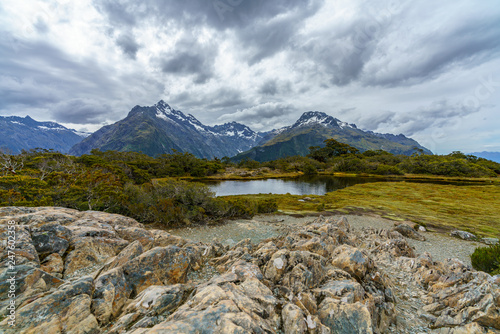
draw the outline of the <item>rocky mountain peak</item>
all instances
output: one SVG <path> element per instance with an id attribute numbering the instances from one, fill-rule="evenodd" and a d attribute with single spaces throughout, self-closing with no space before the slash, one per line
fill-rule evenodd
<path id="1" fill-rule="evenodd" d="M 165 102 L 166 101 L 161 100 L 156 104 L 153 106 L 156 107 L 157 110 L 166 114 L 168 114 L 176 111 L 174 109 L 170 107 L 170 105 Z"/>
<path id="2" fill-rule="evenodd" d="M 336 127 L 339 126 L 339 120 L 323 112 L 315 111 L 309 111 L 302 114 L 302 115 L 296 122 L 292 127 L 293 128 L 304 126 L 309 126 L 313 125 L 318 124 L 325 126 L 332 126 Z"/>

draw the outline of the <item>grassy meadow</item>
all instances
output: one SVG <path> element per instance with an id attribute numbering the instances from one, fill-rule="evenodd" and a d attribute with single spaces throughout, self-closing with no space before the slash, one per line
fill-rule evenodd
<path id="1" fill-rule="evenodd" d="M 432 230 L 444 231 L 458 229 L 469 231 L 481 236 L 498 237 L 500 233 L 500 185 L 495 181 L 484 181 L 492 184 L 472 186 L 446 185 L 426 183 L 402 182 L 379 182 L 356 185 L 321 196 L 273 195 L 248 195 L 231 197 L 250 199 L 272 199 L 276 200 L 280 212 L 290 214 L 306 214 L 332 211 L 336 213 L 374 213 L 393 220 L 410 220 L 425 226 Z"/>

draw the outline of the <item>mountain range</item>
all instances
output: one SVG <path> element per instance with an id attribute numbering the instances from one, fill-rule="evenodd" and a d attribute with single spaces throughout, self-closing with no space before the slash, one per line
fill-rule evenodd
<path id="1" fill-rule="evenodd" d="M 152 156 L 165 153 L 169 154 L 174 150 L 191 153 L 200 158 L 211 159 L 215 157 L 233 156 L 250 148 L 260 143 L 261 135 L 242 124 L 234 122 L 211 127 L 203 124 L 190 114 L 186 115 L 180 111 L 175 110 L 163 101 L 159 101 L 156 105 L 147 107 L 135 106 L 124 119 L 110 125 L 105 126 L 74 146 L 69 153 L 76 155 L 80 155 L 88 153 L 95 148 L 102 150 L 133 151 L 139 151 Z"/>
<path id="2" fill-rule="evenodd" d="M 412 154 L 417 147 L 427 153 L 433 154 L 417 142 L 403 135 L 381 134 L 358 129 L 356 125 L 343 122 L 322 112 L 314 111 L 306 112 L 292 125 L 266 132 L 256 132 L 242 124 L 235 122 L 212 126 L 204 125 L 192 115 L 174 109 L 162 100 L 152 106 L 135 106 L 125 118 L 113 124 L 105 126 L 85 138 L 82 134 L 52 122 L 37 122 L 30 118 L 10 117 L 1 117 L 0 133 L 5 133 L 0 144 L 14 152 L 35 147 L 48 148 L 78 156 L 89 153 L 92 149 L 142 152 L 152 156 L 171 153 L 175 150 L 181 152 L 189 152 L 200 158 L 231 157 L 235 162 L 246 158 L 261 161 L 266 161 L 293 155 L 308 155 L 310 146 L 322 146 L 325 139 L 332 138 L 356 147 L 361 151 L 382 149 L 395 154 Z M 52 140 L 42 140 L 43 136 Z"/>
<path id="3" fill-rule="evenodd" d="M 259 161 L 268 161 L 292 155 L 308 155 L 310 146 L 323 146 L 326 139 L 333 138 L 340 142 L 346 143 L 357 148 L 362 152 L 368 150 L 384 150 L 396 154 L 401 154 L 410 155 L 415 152 L 415 148 L 421 149 L 428 154 L 432 154 L 432 152 L 422 146 L 415 140 L 408 138 L 401 134 L 397 135 L 376 133 L 369 131 L 365 131 L 358 129 L 356 125 L 343 122 L 338 119 L 321 112 L 315 111 L 310 111 L 303 114 L 293 125 L 279 129 L 274 131 L 276 135 L 272 138 L 261 145 L 255 147 L 246 152 L 237 155 L 233 160 L 238 161 L 244 159 L 251 159 Z"/>
<path id="4" fill-rule="evenodd" d="M 84 133 L 69 129 L 55 122 L 39 122 L 28 116 L 25 117 L 11 116 L 4 117 L 0 115 L 0 149 L 9 151 L 14 154 L 20 153 L 23 149 L 28 150 L 34 148 L 52 149 L 63 153 L 67 153 L 71 147 L 79 142 L 85 137 L 90 134 Z"/>
<path id="5" fill-rule="evenodd" d="M 483 151 L 481 152 L 477 152 L 469 153 L 469 154 L 486 159 L 494 161 L 500 163 L 500 152 L 493 152 Z"/>

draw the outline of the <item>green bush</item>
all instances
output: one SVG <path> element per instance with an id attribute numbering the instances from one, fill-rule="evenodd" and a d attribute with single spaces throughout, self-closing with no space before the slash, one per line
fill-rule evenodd
<path id="1" fill-rule="evenodd" d="M 405 174 L 396 167 L 396 166 L 385 165 L 379 164 L 381 165 L 378 165 L 375 171 L 373 171 L 374 174 L 383 175 L 401 175 Z"/>
<path id="2" fill-rule="evenodd" d="M 260 213 L 273 213 L 277 211 L 278 209 L 278 205 L 276 200 L 274 199 L 262 199 L 257 201 L 257 212 Z"/>
<path id="3" fill-rule="evenodd" d="M 258 211 L 258 206 L 256 202 L 248 199 L 236 198 L 229 198 L 225 200 L 230 206 L 227 216 L 230 217 L 252 218 Z"/>
<path id="4" fill-rule="evenodd" d="M 474 253 L 470 255 L 472 265 L 475 269 L 489 273 L 493 275 L 500 274 L 500 245 L 492 245 L 494 246 L 483 247 L 479 247 L 475 249 Z"/>

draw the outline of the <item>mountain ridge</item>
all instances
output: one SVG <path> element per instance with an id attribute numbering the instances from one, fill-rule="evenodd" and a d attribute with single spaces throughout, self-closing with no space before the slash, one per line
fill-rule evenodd
<path id="1" fill-rule="evenodd" d="M 70 154 L 79 155 L 89 153 L 91 149 L 96 148 L 103 150 L 134 151 L 140 151 L 151 156 L 170 153 L 174 150 L 191 153 L 200 158 L 210 159 L 217 157 L 231 156 L 249 149 L 259 141 L 260 135 L 249 128 L 245 125 L 234 122 L 213 126 L 204 125 L 191 114 L 184 114 L 181 110 L 176 110 L 161 99 L 159 102 L 152 106 L 135 106 L 124 119 L 100 129 L 70 150 Z"/>
<path id="2" fill-rule="evenodd" d="M 235 161 L 240 161 L 244 159 L 251 159 L 263 162 L 280 158 L 292 155 L 299 155 L 304 156 L 308 154 L 310 146 L 323 146 L 326 139 L 332 138 L 355 147 L 361 151 L 370 150 L 385 150 L 392 153 L 409 155 L 415 152 L 415 147 L 428 154 L 433 154 L 430 150 L 422 146 L 416 141 L 401 134 L 397 135 L 389 134 L 381 134 L 370 131 L 365 131 L 358 129 L 356 125 L 341 121 L 323 112 L 315 111 L 307 111 L 291 126 L 282 128 L 278 131 L 276 136 L 256 147 L 235 156 L 231 159 Z"/>
<path id="3" fill-rule="evenodd" d="M 68 152 L 72 146 L 84 139 L 88 134 L 64 127 L 64 126 L 55 122 L 40 122 L 35 120 L 29 116 L 22 117 L 16 116 L 0 116 L 0 148 L 10 150 L 13 154 L 17 154 L 24 150 L 28 150 L 37 148 L 50 149 L 64 153 Z"/>

